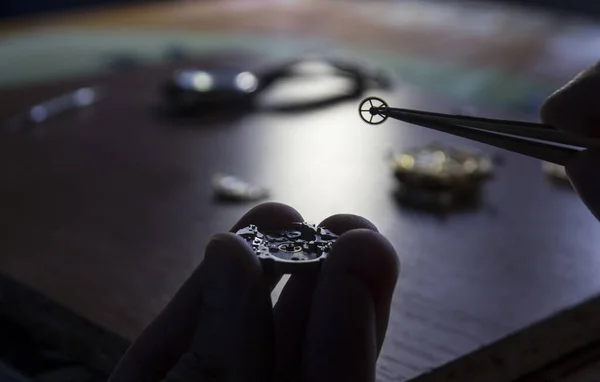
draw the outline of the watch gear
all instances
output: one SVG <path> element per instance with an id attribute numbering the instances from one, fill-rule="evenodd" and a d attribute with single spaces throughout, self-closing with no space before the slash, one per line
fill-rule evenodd
<path id="1" fill-rule="evenodd" d="M 359 105 L 359 114 L 362 120 L 367 123 L 372 125 L 376 125 L 381 124 L 386 121 L 388 117 L 381 114 L 381 110 L 385 110 L 388 106 L 386 102 L 380 98 L 374 97 L 368 97 L 362 101 Z"/>

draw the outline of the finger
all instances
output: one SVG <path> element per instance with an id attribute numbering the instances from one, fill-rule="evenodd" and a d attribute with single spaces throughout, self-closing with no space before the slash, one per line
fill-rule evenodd
<path id="1" fill-rule="evenodd" d="M 235 232 L 252 224 L 257 226 L 260 230 L 272 230 L 288 228 L 292 223 L 299 222 L 304 222 L 301 214 L 291 207 L 280 203 L 269 202 L 258 205 L 245 214 L 233 227 L 230 232 Z"/>
<path id="2" fill-rule="evenodd" d="M 573 160 L 568 163 L 566 167 L 567 173 L 575 189 L 583 201 L 596 218 L 600 220 L 600 176 L 600 152 L 590 150 L 586 150 L 577 154 Z"/>
<path id="3" fill-rule="evenodd" d="M 206 272 L 202 289 L 202 309 L 192 341 L 189 348 L 170 371 L 164 381 L 175 382 L 187 382 L 207 380 L 234 381 L 241 380 L 272 381 L 273 345 L 274 337 L 270 293 L 262 274 L 262 269 L 258 259 L 244 240 L 236 235 L 230 233 L 215 236 L 209 247 L 204 262 Z"/>
<path id="4" fill-rule="evenodd" d="M 375 363 L 384 339 L 388 321 L 391 302 L 399 271 L 399 264 L 397 256 L 391 244 L 381 235 L 370 230 L 353 230 L 341 236 L 336 242 L 329 257 L 323 266 L 313 300 L 308 326 L 302 373 L 304 381 L 327 381 L 336 380 L 373 381 L 375 377 Z"/>
<path id="5" fill-rule="evenodd" d="M 300 372 L 306 329 L 312 302 L 313 294 L 319 279 L 319 273 L 292 275 L 284 288 L 274 309 L 276 338 L 275 367 L 275 379 L 279 382 L 291 381 Z M 329 217 L 318 225 L 324 227 L 339 235 L 354 229 L 369 229 L 377 232 L 376 227 L 369 221 L 359 216 L 346 214 L 340 214 Z"/>
<path id="6" fill-rule="evenodd" d="M 563 87 L 550 96 L 543 104 L 540 112 L 542 121 L 559 129 L 593 137 L 600 137 L 600 99 L 597 94 L 600 94 L 600 62 L 582 72 Z"/>
<path id="7" fill-rule="evenodd" d="M 143 332 L 129 349 L 114 371 L 109 381 L 113 382 L 130 381 L 157 381 L 163 378 L 179 359 L 189 348 L 200 317 L 202 302 L 202 291 L 208 275 L 212 273 L 204 260 L 196 269 L 159 315 Z M 206 251 L 208 257 L 209 253 L 215 254 L 219 251 L 223 251 L 220 255 L 240 261 L 240 266 L 249 264 L 239 260 L 242 256 L 234 251 L 240 251 L 247 256 L 249 247 L 226 247 L 217 235 L 209 244 Z"/>
<path id="8" fill-rule="evenodd" d="M 335 234 L 340 235 L 348 231 L 355 229 L 368 229 L 373 231 L 378 232 L 378 230 L 374 224 L 368 220 L 360 216 L 349 214 L 338 214 L 329 217 L 321 222 L 319 225 L 325 227 Z"/>
<path id="9" fill-rule="evenodd" d="M 291 207 L 284 204 L 271 202 L 259 205 L 248 212 L 232 227 L 231 232 L 235 232 L 250 225 L 256 225 L 261 230 L 276 230 L 288 228 L 292 223 L 304 221 L 300 213 Z M 273 272 L 273 270 L 266 268 L 264 271 L 264 276 L 267 280 L 271 290 L 277 285 L 282 275 Z"/>

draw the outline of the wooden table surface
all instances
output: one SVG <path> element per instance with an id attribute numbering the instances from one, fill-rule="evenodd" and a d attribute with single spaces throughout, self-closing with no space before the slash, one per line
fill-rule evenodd
<path id="1" fill-rule="evenodd" d="M 502 381 L 515 379 L 570 351 L 598 339 L 597 296 L 600 290 L 597 222 L 569 189 L 552 187 L 541 172 L 538 161 L 407 125 L 389 123 L 375 129 L 361 123 L 352 102 L 311 113 L 290 115 L 259 113 L 233 120 L 184 126 L 156 117 L 157 86 L 176 66 L 260 62 L 261 57 L 222 55 L 98 75 L 0 89 L 0 117 L 5 118 L 38 101 L 80 85 L 102 84 L 108 97 L 92 108 L 50 120 L 42 127 L 22 136 L 0 132 L 0 229 L 0 272 L 6 279 L 0 289 L 1 311 L 20 315 L 20 320 L 37 324 L 44 336 L 69 335 L 68 348 L 94 358 L 94 367 L 107 372 L 123 350 L 157 314 L 200 261 L 209 236 L 228 229 L 251 205 L 215 204 L 209 182 L 214 172 L 230 172 L 271 188 L 274 200 L 295 206 L 308 220 L 317 221 L 331 214 L 348 211 L 372 219 L 397 248 L 404 269 L 395 295 L 390 327 L 378 368 L 379 380 L 469 380 Z M 5 36 L 68 25 L 89 28 L 113 27 L 218 30 L 282 36 L 298 34 L 395 50 L 461 64 L 493 65 L 503 71 L 534 76 L 557 84 L 574 75 L 588 57 L 581 53 L 567 63 L 561 62 L 556 46 L 572 25 L 554 15 L 531 16 L 478 6 L 407 2 L 395 5 L 396 24 L 383 19 L 384 9 L 362 4 L 314 2 L 223 4 L 176 3 L 55 17 L 3 25 L 0 31 Z M 505 158 L 485 190 L 483 208 L 441 219 L 399 207 L 392 196 L 395 185 L 386 161 L 388 151 L 428 143 L 432 140 L 474 147 Z M 450 112 L 461 104 L 424 90 L 406 86 L 382 95 L 393 105 Z M 469 30 L 479 14 L 495 20 L 497 30 Z M 536 117 L 483 106 L 479 111 L 510 117 Z M 37 301 L 49 312 L 47 321 L 30 303 L 41 296 L 51 303 Z M 61 319 L 70 320 L 77 336 L 55 322 Z M 421 14 L 421 23 L 411 22 L 407 14 Z M 322 167 L 329 169 L 325 180 Z"/>

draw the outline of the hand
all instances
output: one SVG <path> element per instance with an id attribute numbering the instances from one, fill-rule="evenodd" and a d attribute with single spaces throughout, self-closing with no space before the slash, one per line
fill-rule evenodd
<path id="1" fill-rule="evenodd" d="M 559 129 L 586 136 L 600 138 L 600 85 L 600 62 L 581 73 L 574 79 L 547 99 L 541 109 L 541 117 L 542 121 Z M 567 173 L 575 189 L 583 201 L 595 216 L 600 220 L 600 151 L 592 150 L 587 150 L 578 154 L 566 167 Z"/>
<path id="2" fill-rule="evenodd" d="M 351 215 L 335 215 L 319 224 L 340 235 L 319 274 L 291 276 L 275 307 L 271 307 L 270 290 L 277 282 L 277 276 L 266 274 L 248 244 L 233 233 L 217 234 L 207 246 L 204 260 L 193 273 L 162 312 L 144 331 L 127 352 L 110 378 L 110 382 L 130 382 L 277 381 L 354 381 L 363 382 L 375 380 L 375 365 L 386 333 L 392 296 L 399 272 L 398 257 L 390 244 L 367 219 Z M 267 203 L 252 209 L 232 228 L 231 233 L 252 223 L 262 229 L 283 229 L 293 222 L 303 222 L 302 216 L 292 208 L 281 204 Z"/>

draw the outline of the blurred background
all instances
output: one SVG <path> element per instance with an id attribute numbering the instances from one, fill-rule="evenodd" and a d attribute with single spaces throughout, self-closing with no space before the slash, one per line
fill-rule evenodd
<path id="1" fill-rule="evenodd" d="M 48 12 L 53 12 L 95 6 L 101 6 L 123 4 L 147 3 L 153 1 L 145 0 L 56 0 L 51 1 L 33 0 L 18 1 L 16 0 L 7 0 L 2 3 L 0 15 L 5 18 L 18 16 L 40 14 Z M 567 11 L 573 13 L 580 13 L 589 16 L 600 17 L 600 6 L 594 0 L 576 0 L 572 1 L 562 0 L 490 0 L 490 2 L 504 3 L 530 6 L 561 11 Z"/>
<path id="2" fill-rule="evenodd" d="M 561 377 L 580 382 L 598 364 L 600 271 L 598 223 L 571 189 L 562 167 L 392 120 L 375 127 L 362 122 L 357 111 L 361 99 L 374 95 L 395 106 L 448 113 L 537 121 L 539 108 L 546 97 L 600 57 L 600 5 L 593 1 L 161 1 L 4 1 L 0 5 L 0 314 L 0 372 L 17 381 L 104 381 L 124 351 L 164 306 L 199 262 L 210 235 L 227 230 L 249 209 L 266 200 L 295 206 L 309 222 L 317 222 L 334 213 L 354 213 L 372 220 L 396 247 L 404 269 L 394 299 L 388 334 L 376 373 L 379 381 L 436 381 L 452 375 L 462 381 L 538 381 Z M 423 186 L 418 171 L 434 169 L 433 184 L 450 168 L 460 168 L 444 190 Z M 474 176 L 473 161 L 482 171 Z"/>

